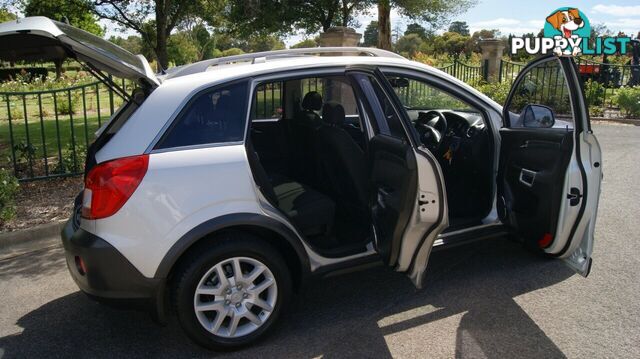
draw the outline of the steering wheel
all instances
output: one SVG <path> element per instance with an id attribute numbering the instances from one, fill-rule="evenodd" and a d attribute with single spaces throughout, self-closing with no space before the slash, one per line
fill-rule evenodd
<path id="1" fill-rule="evenodd" d="M 421 141 L 431 150 L 436 150 L 440 145 L 446 132 L 448 125 L 446 118 L 442 112 L 434 110 L 419 113 L 418 119 L 416 121 L 415 126 L 420 136 Z"/>

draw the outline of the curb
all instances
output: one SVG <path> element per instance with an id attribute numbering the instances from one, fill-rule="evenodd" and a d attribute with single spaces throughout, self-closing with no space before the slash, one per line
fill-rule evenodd
<path id="1" fill-rule="evenodd" d="M 4 233 L 0 234 L 0 250 L 19 244 L 30 244 L 30 247 L 37 245 L 41 241 L 54 237 L 58 237 L 64 226 L 66 220 L 62 220 L 51 223 L 40 225 L 22 230 Z"/>
<path id="2" fill-rule="evenodd" d="M 640 126 L 640 119 L 617 119 L 613 118 L 595 117 L 591 117 L 591 120 L 595 121 L 610 122 L 620 123 L 629 124 L 633 125 Z"/>

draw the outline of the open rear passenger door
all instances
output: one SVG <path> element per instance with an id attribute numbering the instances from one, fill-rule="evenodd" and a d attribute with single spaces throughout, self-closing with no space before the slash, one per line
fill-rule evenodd
<path id="1" fill-rule="evenodd" d="M 441 171 L 436 160 L 426 149 L 415 144 L 402 117 L 395 106 L 389 91 L 385 90 L 386 80 L 373 72 L 357 71 L 349 71 L 350 77 L 354 82 L 366 122 L 371 125 L 368 145 L 370 174 L 371 208 L 372 220 L 375 231 L 375 246 L 385 263 L 398 271 L 406 273 L 417 287 L 421 287 L 432 247 L 437 237 L 448 224 L 446 197 Z"/>
<path id="2" fill-rule="evenodd" d="M 515 79 L 503 111 L 504 127 L 500 132 L 502 141 L 498 179 L 498 187 L 504 220 L 512 226 L 526 245 L 538 248 L 550 256 L 562 259 L 572 268 L 583 276 L 587 276 L 591 267 L 595 224 L 602 174 L 601 152 L 598 142 L 591 129 L 583 91 L 578 77 L 575 63 L 571 58 L 551 56 L 538 59 L 527 65 Z"/>

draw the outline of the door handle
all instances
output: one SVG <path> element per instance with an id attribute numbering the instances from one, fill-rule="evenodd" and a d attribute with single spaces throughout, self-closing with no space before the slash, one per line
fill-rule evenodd
<path id="1" fill-rule="evenodd" d="M 530 170 L 522 168 L 519 177 L 519 181 L 523 184 L 528 187 L 533 187 L 533 186 L 537 172 Z"/>

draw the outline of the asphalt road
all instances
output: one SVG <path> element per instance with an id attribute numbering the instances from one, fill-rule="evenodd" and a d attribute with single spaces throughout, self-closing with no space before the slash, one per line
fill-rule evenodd
<path id="1" fill-rule="evenodd" d="M 312 285 L 295 299 L 276 331 L 263 342 L 245 350 L 224 355 L 242 357 L 368 357 L 473 358 L 532 357 L 640 358 L 640 252 L 638 240 L 640 236 L 640 127 L 625 125 L 597 125 L 593 127 L 604 149 L 604 179 L 597 226 L 593 270 L 588 279 L 575 275 L 558 261 L 542 259 L 505 240 L 492 240 L 434 254 L 425 289 L 416 291 L 404 276 L 382 268 L 326 279 Z M 175 322 L 165 327 L 156 326 L 145 313 L 114 310 L 92 302 L 79 292 L 67 273 L 61 249 L 55 247 L 0 261 L 0 358 L 33 357 L 197 357 L 222 355 L 202 350 L 189 342 Z"/>

